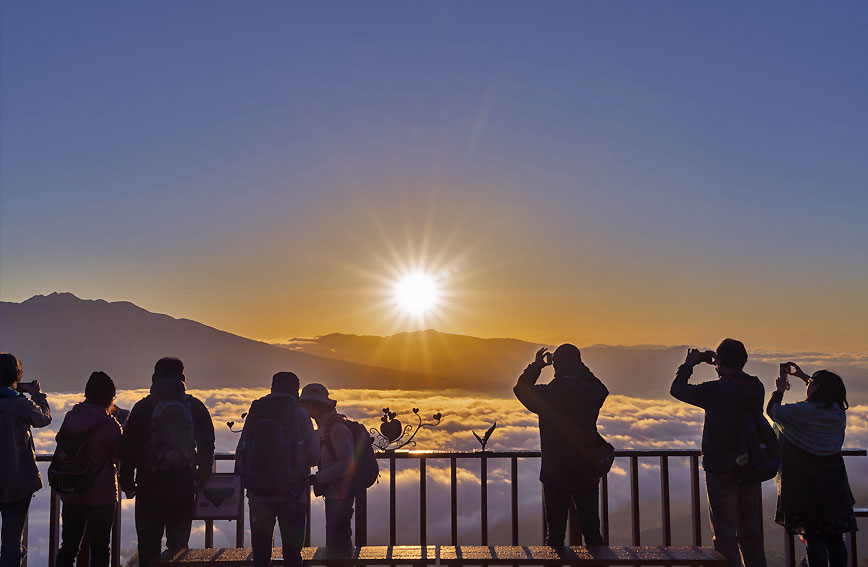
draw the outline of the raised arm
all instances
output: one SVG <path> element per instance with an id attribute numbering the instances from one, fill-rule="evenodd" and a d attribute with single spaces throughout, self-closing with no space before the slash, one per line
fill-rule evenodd
<path id="1" fill-rule="evenodd" d="M 537 386 L 536 382 L 539 378 L 541 371 L 547 364 L 545 357 L 547 349 L 542 347 L 536 354 L 535 361 L 530 363 L 518 379 L 517 383 L 513 390 L 516 397 L 528 410 L 537 414 L 542 411 L 543 405 L 542 394 L 543 386 Z"/>
<path id="2" fill-rule="evenodd" d="M 42 392 L 38 381 L 34 381 L 33 383 L 28 385 L 28 391 L 31 396 L 25 412 L 25 419 L 30 426 L 37 428 L 45 427 L 50 424 L 52 420 L 46 394 Z"/>
<path id="3" fill-rule="evenodd" d="M 670 388 L 670 395 L 679 400 L 705 409 L 712 394 L 707 383 L 695 385 L 687 383 L 692 374 L 694 366 L 700 362 L 700 352 L 695 349 L 689 349 L 685 362 L 678 369 L 676 375 Z"/>
<path id="4" fill-rule="evenodd" d="M 780 374 L 776 380 L 776 391 L 772 393 L 766 408 L 766 413 L 773 421 L 777 421 L 775 418 L 775 408 L 781 404 L 785 392 L 790 386 L 787 377 L 787 368 L 788 364 L 793 366 L 802 374 L 800 369 L 793 363 L 781 364 Z"/>

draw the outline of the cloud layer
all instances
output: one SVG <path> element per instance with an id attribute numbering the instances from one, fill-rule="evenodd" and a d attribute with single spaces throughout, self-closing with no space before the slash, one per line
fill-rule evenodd
<path id="1" fill-rule="evenodd" d="M 477 398 L 454 392 L 335 390 L 332 396 L 339 401 L 338 410 L 370 427 L 378 426 L 382 407 L 388 407 L 407 423 L 413 423 L 411 408 L 418 407 L 422 416 L 443 412 L 441 426 L 422 430 L 416 437 L 418 450 L 472 451 L 480 448 L 471 431 L 482 433 L 496 421 L 498 425 L 487 448 L 493 450 L 535 450 L 540 446 L 536 418 L 513 399 Z M 671 400 L 648 400 L 613 395 L 607 400 L 599 419 L 600 432 L 619 449 L 698 449 L 703 421 L 702 410 Z M 239 436 L 226 426 L 226 421 L 238 422 L 252 400 L 267 393 L 265 389 L 191 390 L 209 406 L 217 433 L 217 452 L 233 452 Z M 450 543 L 449 460 L 430 459 L 427 468 L 427 536 L 430 543 Z M 411 544 L 419 540 L 419 470 L 417 460 L 397 461 L 397 542 Z M 458 479 L 458 523 L 460 543 L 480 543 L 480 460 L 459 460 Z M 508 459 L 493 459 L 488 463 L 489 543 L 510 542 L 510 464 Z M 519 460 L 520 540 L 527 544 L 542 542 L 540 490 L 537 459 Z M 660 543 L 660 483 L 658 458 L 640 459 L 640 503 L 643 544 Z M 630 494 L 627 459 L 618 459 L 609 477 L 610 529 L 613 543 L 630 544 Z M 680 487 L 690 486 L 686 459 L 672 459 L 670 465 L 673 525 L 676 543 L 689 543 L 689 491 Z M 381 461 L 382 480 L 369 491 L 368 539 L 371 544 L 388 543 L 388 461 Z M 44 564 L 47 547 L 48 493 L 45 489 L 39 493 L 32 506 L 30 544 L 32 564 Z M 52 452 L 55 435 L 65 413 L 82 398 L 80 394 L 52 394 L 49 399 L 55 419 L 51 427 L 33 431 L 39 454 Z M 868 405 L 854 405 L 848 412 L 847 447 L 868 447 Z M 868 503 L 868 458 L 848 458 L 848 470 L 858 503 Z M 770 556 L 780 552 L 781 530 L 771 522 L 775 490 L 773 482 L 764 484 L 767 538 Z M 122 554 L 128 558 L 134 550 L 133 501 L 123 501 Z M 313 544 L 323 544 L 324 520 L 321 499 L 313 502 L 312 523 Z M 215 526 L 215 545 L 234 546 L 235 524 L 219 520 Z M 127 409 L 147 393 L 145 389 L 119 392 L 117 404 Z M 204 524 L 194 526 L 191 546 L 204 545 Z M 703 542 L 710 542 L 705 509 L 702 505 Z M 221 461 L 217 470 L 229 470 L 232 464 Z"/>

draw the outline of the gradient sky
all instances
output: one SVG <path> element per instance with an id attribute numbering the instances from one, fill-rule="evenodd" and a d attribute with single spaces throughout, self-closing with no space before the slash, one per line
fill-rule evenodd
<path id="1" fill-rule="evenodd" d="M 724 336 L 742 337 L 751 347 L 860 352 L 868 345 L 868 3 L 466 2 L 283 3 L 191 2 L 108 3 L 4 2 L 0 38 L 0 298 L 13 302 L 57 290 L 89 298 L 128 300 L 151 310 L 193 319 L 253 338 L 272 339 L 340 332 L 384 334 L 421 326 L 476 336 L 510 336 L 550 342 L 713 345 Z M 387 304 L 388 278 L 409 265 L 441 273 L 447 298 L 438 315 L 419 322 L 397 317 Z"/>

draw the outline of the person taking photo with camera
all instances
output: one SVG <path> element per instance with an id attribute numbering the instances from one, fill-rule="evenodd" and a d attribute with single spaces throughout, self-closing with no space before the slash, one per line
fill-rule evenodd
<path id="1" fill-rule="evenodd" d="M 706 477 L 709 513 L 715 549 L 727 558 L 733 567 L 741 567 L 743 558 L 745 567 L 766 567 L 766 560 L 764 552 L 760 510 L 761 504 L 761 481 L 743 481 L 733 470 L 745 460 L 739 441 L 745 415 L 758 416 L 768 425 L 762 415 L 764 388 L 759 379 L 743 372 L 749 356 L 742 342 L 728 338 L 723 340 L 714 352 L 689 349 L 685 361 L 678 369 L 669 393 L 676 399 L 706 410 L 702 438 L 702 462 Z M 714 365 L 719 378 L 699 384 L 688 384 L 695 366 L 702 363 Z"/>
<path id="2" fill-rule="evenodd" d="M 50 425 L 52 419 L 46 395 L 42 392 L 39 381 L 22 382 L 22 365 L 16 357 L 9 353 L 0 353 L 0 430 L 3 434 L 0 440 L 0 520 L 2 527 L 0 538 L 0 567 L 19 567 L 26 554 L 22 536 L 32 496 L 43 486 L 37 466 L 31 427 L 40 428 Z"/>
<path id="3" fill-rule="evenodd" d="M 571 344 L 562 344 L 552 354 L 542 347 L 518 379 L 514 392 L 517 399 L 529 410 L 539 416 L 541 455 L 540 480 L 543 484 L 544 506 L 546 525 L 546 545 L 557 547 L 564 546 L 568 514 L 571 502 L 576 505 L 586 545 L 599 546 L 604 544 L 600 529 L 599 506 L 599 485 L 601 476 L 609 470 L 607 466 L 600 467 L 596 461 L 600 452 L 613 454 L 613 449 L 597 433 L 596 422 L 601 408 L 609 393 L 605 386 L 582 361 L 579 349 Z M 543 368 L 550 365 L 554 367 L 554 378 L 549 384 L 536 384 Z"/>

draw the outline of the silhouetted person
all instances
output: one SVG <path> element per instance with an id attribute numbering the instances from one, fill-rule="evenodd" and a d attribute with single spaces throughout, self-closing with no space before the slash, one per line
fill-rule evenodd
<path id="1" fill-rule="evenodd" d="M 176 358 L 161 358 L 156 364 L 149 395 L 135 404 L 127 420 L 122 445 L 121 487 L 128 498 L 136 497 L 135 517 L 138 542 L 139 564 L 146 567 L 159 555 L 164 529 L 168 549 L 175 551 L 188 548 L 196 489 L 210 476 L 214 456 L 215 438 L 213 425 L 208 409 L 200 400 L 186 393 L 186 388 L 183 363 Z"/>
<path id="2" fill-rule="evenodd" d="M 780 430 L 782 458 L 778 488 L 778 500 L 775 521 L 784 527 L 788 534 L 801 535 L 806 542 L 809 567 L 847 567 L 847 553 L 842 534 L 858 530 L 853 507 L 855 503 L 850 487 L 841 450 L 845 435 L 847 402 L 845 385 L 839 376 L 827 370 L 821 370 L 808 377 L 794 362 L 782 364 L 775 391 L 768 402 L 767 412 Z M 789 388 L 788 373 L 798 377 L 806 383 L 806 399 L 796 403 L 781 405 L 784 392 Z"/>
<path id="3" fill-rule="evenodd" d="M 90 468 L 87 476 L 89 485 L 76 492 L 61 495 L 62 506 L 62 542 L 57 556 L 56 567 L 73 567 L 80 545 L 86 529 L 88 536 L 91 567 L 107 567 L 110 563 L 110 539 L 118 493 L 116 466 L 120 461 L 120 450 L 122 435 L 122 428 L 112 415 L 113 400 L 116 394 L 116 388 L 112 379 L 103 372 L 93 372 L 87 381 L 84 402 L 75 405 L 66 415 L 57 436 L 58 451 L 70 446 L 72 450 L 82 442 Z"/>
<path id="4" fill-rule="evenodd" d="M 748 356 L 744 344 L 734 339 L 724 339 L 717 348 L 712 360 L 703 360 L 703 353 L 696 349 L 689 349 L 685 362 L 678 369 L 669 393 L 675 398 L 706 410 L 702 439 L 702 460 L 706 478 L 709 513 L 715 549 L 727 558 L 732 566 L 740 566 L 743 560 L 746 567 L 765 567 L 760 508 L 761 504 L 761 482 L 742 483 L 730 472 L 740 452 L 739 441 L 743 414 L 762 415 L 764 388 L 758 379 L 743 372 Z M 694 385 L 688 383 L 694 367 L 704 361 L 715 366 L 719 379 Z"/>
<path id="5" fill-rule="evenodd" d="M 579 349 L 571 344 L 562 344 L 550 356 L 543 347 L 536 354 L 535 360 L 523 372 L 514 388 L 515 395 L 526 408 L 539 416 L 541 455 L 540 480 L 543 484 L 545 511 L 547 526 L 546 545 L 563 547 L 570 504 L 575 503 L 587 546 L 603 545 L 600 529 L 599 506 L 599 476 L 594 472 L 590 459 L 599 438 L 596 423 L 600 410 L 609 392 L 605 386 L 582 361 Z M 548 384 L 536 384 L 542 369 L 549 364 L 554 366 L 555 378 Z"/>
<path id="6" fill-rule="evenodd" d="M 22 539 L 24 526 L 33 494 L 42 488 L 42 482 L 36 463 L 31 427 L 41 428 L 51 424 L 51 417 L 46 395 L 42 392 L 38 380 L 21 384 L 22 368 L 20 361 L 11 353 L 0 353 L 0 519 L 2 526 L 0 537 L 0 567 L 19 567 L 26 554 Z M 30 400 L 25 396 L 25 392 L 30 395 Z"/>
<path id="7" fill-rule="evenodd" d="M 298 405 L 299 379 L 293 372 L 279 372 L 273 375 L 271 393 L 253 402 L 247 415 L 236 451 L 236 473 L 240 474 L 249 500 L 253 567 L 269 567 L 271 563 L 272 545 L 275 521 L 279 522 L 283 551 L 284 565 L 298 567 L 302 565 L 301 550 L 304 544 L 309 468 L 319 463 L 320 451 L 309 413 Z"/>
<path id="8" fill-rule="evenodd" d="M 352 550 L 352 539 L 351 520 L 353 513 L 354 492 L 352 486 L 355 457 L 353 436 L 342 415 L 336 412 L 336 401 L 329 398 L 328 391 L 322 384 L 307 384 L 303 389 L 299 399 L 301 404 L 316 421 L 321 455 L 317 473 L 310 478 L 316 495 L 323 495 L 325 499 L 326 525 L 326 546 L 330 552 L 347 553 Z"/>

